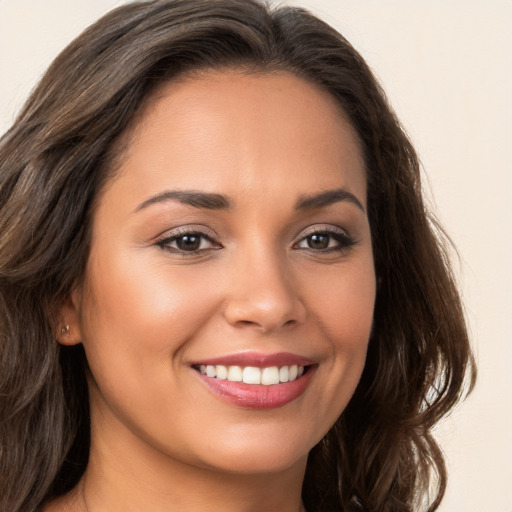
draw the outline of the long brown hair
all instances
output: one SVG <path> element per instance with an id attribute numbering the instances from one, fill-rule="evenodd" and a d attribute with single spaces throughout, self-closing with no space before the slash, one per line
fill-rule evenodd
<path id="1" fill-rule="evenodd" d="M 65 348 L 56 343 L 55 310 L 85 271 L 95 199 L 114 168 L 116 154 L 123 149 L 118 143 L 153 90 L 182 73 L 206 68 L 247 67 L 256 70 L 287 70 L 324 88 L 338 101 L 358 133 L 367 168 L 369 213 L 378 285 L 373 329 L 364 373 L 352 401 L 325 437 L 310 453 L 303 488 L 303 500 L 309 511 L 409 512 L 420 508 L 420 501 L 430 511 L 436 510 L 446 487 L 446 471 L 441 452 L 430 431 L 473 384 L 475 372 L 461 304 L 450 268 L 446 238 L 423 203 L 418 158 L 365 61 L 338 32 L 302 9 L 284 7 L 273 9 L 254 0 L 158 0 L 131 3 L 114 10 L 88 29 L 58 56 L 0 143 L 0 511 L 33 512 L 47 499 L 66 493 L 77 484 L 87 465 L 89 446 L 89 413 L 85 355 L 81 347 Z"/>

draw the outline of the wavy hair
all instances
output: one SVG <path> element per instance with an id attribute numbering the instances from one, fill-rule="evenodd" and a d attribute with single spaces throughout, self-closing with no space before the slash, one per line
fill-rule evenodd
<path id="1" fill-rule="evenodd" d="M 438 507 L 446 487 L 446 471 L 441 451 L 431 433 L 432 426 L 445 415 L 474 383 L 475 371 L 460 299 L 448 259 L 449 242 L 422 200 L 419 161 L 412 146 L 365 61 L 341 34 L 303 9 L 287 7 L 272 8 L 255 0 L 155 0 L 130 3 L 115 9 L 85 31 L 58 56 L 28 100 L 14 124 L 0 141 L 0 511 L 33 512 L 49 499 L 70 491 L 79 481 L 87 465 L 89 446 L 89 412 L 85 357 L 82 347 L 63 347 L 56 342 L 55 311 L 85 272 L 95 200 L 114 169 L 124 138 L 140 110 L 157 86 L 187 72 L 205 69 L 243 68 L 258 71 L 286 70 L 327 90 L 339 103 L 358 134 L 366 165 L 369 215 L 378 284 L 373 329 L 363 376 L 352 400 L 326 436 L 309 454 L 302 498 L 309 512 L 331 511 L 408 512 L 422 508 L 432 512 Z"/>

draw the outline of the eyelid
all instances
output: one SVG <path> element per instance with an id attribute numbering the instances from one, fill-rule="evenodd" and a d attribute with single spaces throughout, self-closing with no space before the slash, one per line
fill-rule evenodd
<path id="1" fill-rule="evenodd" d="M 295 236 L 295 240 L 294 244 L 309 236 L 320 233 L 335 233 L 348 238 L 352 238 L 352 237 L 347 230 L 338 226 L 331 224 L 314 224 L 303 229 Z"/>
<path id="2" fill-rule="evenodd" d="M 159 234 L 152 240 L 156 243 L 159 241 L 174 237 L 177 237 L 189 234 L 199 234 L 212 239 L 217 239 L 218 237 L 217 233 L 210 228 L 204 225 L 198 224 L 191 224 L 187 225 L 181 225 L 173 228 L 169 228 Z"/>

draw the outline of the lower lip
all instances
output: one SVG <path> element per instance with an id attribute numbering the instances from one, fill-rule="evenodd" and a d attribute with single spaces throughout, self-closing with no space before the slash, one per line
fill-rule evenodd
<path id="1" fill-rule="evenodd" d="M 272 409 L 281 407 L 293 401 L 302 395 L 310 383 L 317 366 L 309 366 L 307 372 L 297 379 L 291 382 L 277 384 L 268 386 L 262 385 L 254 385 L 214 378 L 209 377 L 198 372 L 197 374 L 213 393 L 231 404 L 250 409 Z"/>

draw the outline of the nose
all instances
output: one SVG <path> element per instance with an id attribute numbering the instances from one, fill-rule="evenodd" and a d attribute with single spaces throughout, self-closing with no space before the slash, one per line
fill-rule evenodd
<path id="1" fill-rule="evenodd" d="M 224 316 L 227 322 L 236 327 L 252 327 L 266 333 L 272 332 L 284 327 L 302 324 L 306 317 L 306 308 L 303 301 L 299 296 L 296 281 L 291 274 L 290 269 L 274 255 L 267 257 L 254 255 L 250 258 L 246 258 L 232 268 L 231 277 L 231 286 L 224 310 Z"/>

